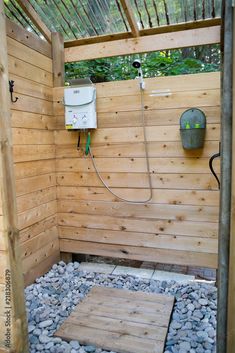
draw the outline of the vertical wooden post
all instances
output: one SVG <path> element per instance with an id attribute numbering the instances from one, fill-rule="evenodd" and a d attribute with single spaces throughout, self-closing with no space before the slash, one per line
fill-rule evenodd
<path id="1" fill-rule="evenodd" d="M 232 135 L 233 133 L 232 140 L 232 152 L 233 150 L 232 159 L 232 183 L 231 206 L 231 222 L 230 245 L 230 252 L 229 275 L 229 283 L 228 306 L 228 326 L 227 330 L 228 334 L 227 336 L 228 340 L 227 345 L 227 353 L 234 353 L 235 345 L 235 319 L 234 315 L 235 311 L 235 44 L 233 50 L 233 118 Z M 233 8 L 233 42 L 235 39 L 235 8 Z"/>
<path id="2" fill-rule="evenodd" d="M 54 87 L 59 87 L 64 86 L 65 77 L 64 60 L 64 41 L 63 37 L 60 33 L 56 32 L 52 32 L 52 46 L 53 66 L 53 77 Z"/>
<path id="3" fill-rule="evenodd" d="M 0 318 L 4 322 L 0 322 L 0 329 L 1 333 L 5 331 L 1 337 L 4 337 L 0 344 L 0 348 L 8 350 L 17 353 L 28 353 L 28 342 L 27 321 L 25 307 L 23 277 L 23 273 L 21 263 L 21 255 L 19 249 L 19 232 L 17 228 L 16 196 L 15 189 L 15 181 L 13 169 L 12 152 L 11 122 L 9 89 L 8 78 L 8 65 L 7 48 L 6 33 L 4 9 L 3 1 L 0 0 L 0 35 L 1 39 L 0 54 L 0 148 L 0 196 L 1 204 L 0 241 L 1 245 L 0 250 L 0 262 L 4 264 L 4 270 L 1 266 L 3 296 L 0 304 L 0 308 L 3 309 L 3 317 Z"/>
<path id="4" fill-rule="evenodd" d="M 60 87 L 64 86 L 65 79 L 64 58 L 64 42 L 63 37 L 60 33 L 54 32 L 52 34 L 52 44 L 53 66 L 53 83 L 54 87 Z M 61 259 L 66 263 L 68 263 L 72 261 L 72 254 L 70 253 L 66 253 L 62 252 L 61 255 Z"/>

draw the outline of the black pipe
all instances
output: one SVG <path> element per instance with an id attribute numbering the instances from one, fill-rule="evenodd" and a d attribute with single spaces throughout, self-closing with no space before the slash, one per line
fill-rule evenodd
<path id="1" fill-rule="evenodd" d="M 218 274 L 218 298 L 217 321 L 217 353 L 227 353 L 227 337 L 228 287 L 229 265 L 230 224 L 231 212 L 231 182 L 232 148 L 232 108 L 233 64 L 233 13 L 232 0 L 223 0 L 223 34 L 221 38 L 223 42 L 222 49 L 223 59 L 222 82 L 222 95 L 221 128 L 221 181 L 220 204 L 219 227 L 219 239 Z"/>
<path id="2" fill-rule="evenodd" d="M 211 171 L 211 172 L 214 176 L 216 180 L 218 185 L 218 189 L 220 189 L 220 181 L 213 167 L 213 165 L 214 159 L 220 157 L 220 152 L 217 153 L 212 156 L 211 157 L 209 161 L 209 167 Z"/>

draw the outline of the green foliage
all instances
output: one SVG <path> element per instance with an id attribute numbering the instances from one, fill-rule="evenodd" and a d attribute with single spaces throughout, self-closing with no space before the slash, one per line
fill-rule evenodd
<path id="1" fill-rule="evenodd" d="M 218 45 L 212 45 L 214 46 L 209 46 L 193 48 L 189 48 L 156 52 L 137 55 L 141 61 L 144 75 L 144 77 L 148 77 L 165 76 L 187 74 L 205 72 L 220 71 L 220 50 Z M 94 82 L 104 82 L 118 80 L 126 80 L 135 78 L 138 72 L 132 67 L 132 63 L 136 56 L 130 55 L 128 56 L 114 57 L 66 64 L 66 80 L 89 77 Z"/>

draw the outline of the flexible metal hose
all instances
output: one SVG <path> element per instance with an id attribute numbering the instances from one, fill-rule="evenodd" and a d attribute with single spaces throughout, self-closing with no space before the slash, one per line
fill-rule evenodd
<path id="1" fill-rule="evenodd" d="M 142 123 L 144 139 L 145 152 L 147 171 L 148 175 L 149 187 L 150 194 L 148 198 L 145 200 L 133 201 L 135 200 L 128 200 L 119 196 L 110 189 L 110 188 L 104 180 L 101 175 L 97 167 L 94 157 L 92 153 L 91 147 L 89 147 L 89 151 L 92 162 L 97 175 L 102 183 L 109 192 L 120 200 L 126 202 L 135 204 L 146 203 L 150 201 L 152 199 L 153 195 L 153 191 L 151 175 L 149 160 L 149 155 L 147 142 L 146 129 L 145 117 L 144 110 L 144 98 L 143 89 L 141 89 L 141 111 Z"/>

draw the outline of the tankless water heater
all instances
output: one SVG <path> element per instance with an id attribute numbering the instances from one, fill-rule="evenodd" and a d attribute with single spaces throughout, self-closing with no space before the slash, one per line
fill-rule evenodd
<path id="1" fill-rule="evenodd" d="M 96 103 L 96 89 L 94 85 L 87 86 L 81 86 L 71 86 L 65 87 L 64 92 L 65 117 L 65 126 L 67 130 L 92 129 L 97 128 Z"/>

